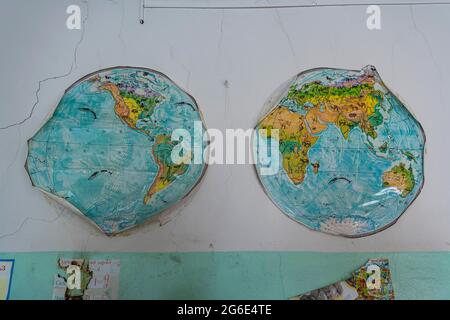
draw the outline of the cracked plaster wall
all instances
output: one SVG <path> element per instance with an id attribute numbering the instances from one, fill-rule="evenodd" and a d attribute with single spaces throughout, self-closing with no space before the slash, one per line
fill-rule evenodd
<path id="1" fill-rule="evenodd" d="M 299 9 L 189 11 L 179 10 L 145 10 L 145 24 L 139 24 L 139 1 L 67 1 L 45 0 L 39 1 L 11 0 L 0 3 L 0 251 L 215 251 L 250 250 L 350 251 L 448 250 L 450 246 L 450 177 L 448 140 L 447 136 L 450 111 L 446 95 L 450 86 L 450 44 L 448 40 L 450 25 L 450 6 L 382 7 L 382 31 L 367 30 L 365 7 L 346 7 Z M 265 100 L 280 84 L 298 72 L 319 66 L 358 69 L 368 64 L 375 65 L 387 85 L 405 101 L 410 110 L 423 125 L 427 138 L 425 166 L 425 185 L 420 196 L 395 225 L 378 234 L 360 239 L 344 239 L 311 231 L 287 218 L 275 207 L 264 193 L 251 166 L 210 166 L 198 192 L 175 210 L 171 220 L 161 226 L 156 223 L 143 226 L 125 236 L 107 238 L 84 220 L 46 198 L 32 186 L 24 169 L 27 147 L 26 142 L 40 127 L 56 105 L 67 87 L 81 77 L 98 69 L 119 65 L 141 66 L 156 69 L 166 74 L 195 97 L 203 112 L 208 128 L 253 128 Z M 83 21 L 81 30 L 69 30 L 65 27 L 66 9 L 69 4 L 80 4 Z"/>

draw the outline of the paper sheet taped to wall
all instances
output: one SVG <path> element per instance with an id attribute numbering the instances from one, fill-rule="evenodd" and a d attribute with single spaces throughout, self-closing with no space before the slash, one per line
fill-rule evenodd
<path id="1" fill-rule="evenodd" d="M 388 259 L 370 259 L 366 264 L 354 272 L 350 278 L 319 289 L 314 290 L 291 298 L 291 300 L 394 300 L 394 292 L 392 284 Z"/>
<path id="2" fill-rule="evenodd" d="M 73 260 L 69 259 L 59 259 L 58 264 L 59 269 L 54 278 L 53 300 L 118 300 L 119 282 L 120 260 L 97 260 L 77 259 Z"/>
<path id="3" fill-rule="evenodd" d="M 13 272 L 14 260 L 4 260 L 0 259 L 0 300 L 8 300 L 9 298 L 11 283 L 12 274 Z"/>

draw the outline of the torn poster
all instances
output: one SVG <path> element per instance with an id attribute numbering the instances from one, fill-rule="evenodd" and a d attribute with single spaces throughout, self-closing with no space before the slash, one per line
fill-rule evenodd
<path id="1" fill-rule="evenodd" d="M 0 259 L 0 300 L 8 300 L 10 292 L 12 275 L 13 274 L 14 260 L 8 259 Z"/>
<path id="2" fill-rule="evenodd" d="M 53 300 L 118 300 L 119 279 L 120 265 L 120 260 L 96 260 L 78 259 L 74 260 L 68 259 L 58 259 L 58 265 L 59 269 L 54 278 Z"/>
<path id="3" fill-rule="evenodd" d="M 394 300 L 394 292 L 392 284 L 388 259 L 370 259 L 366 264 L 353 273 L 349 279 L 335 283 L 331 285 L 302 294 L 291 298 L 291 300 Z"/>

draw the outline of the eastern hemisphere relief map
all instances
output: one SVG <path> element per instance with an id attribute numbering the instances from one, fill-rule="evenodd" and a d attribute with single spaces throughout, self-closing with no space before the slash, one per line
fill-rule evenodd
<path id="1" fill-rule="evenodd" d="M 277 129 L 279 138 L 279 169 L 276 174 L 268 175 L 261 174 L 261 164 L 256 165 L 259 178 L 267 194 L 280 209 L 291 218 L 314 230 L 350 237 L 357 237 L 372 234 L 393 224 L 415 199 L 420 192 L 424 182 L 423 166 L 425 137 L 422 127 L 405 106 L 384 84 L 374 66 L 368 66 L 359 71 L 325 68 L 317 68 L 300 73 L 274 94 L 268 111 L 257 124 L 258 138 L 270 142 L 272 138 L 271 130 Z M 262 152 L 256 147 L 256 153 Z"/>
<path id="2" fill-rule="evenodd" d="M 26 166 L 33 184 L 44 192 L 57 198 L 91 220 L 106 234 L 113 234 L 132 228 L 175 204 L 187 195 L 200 180 L 206 168 L 206 163 L 172 162 L 171 153 L 177 142 L 171 139 L 173 130 L 181 128 L 193 133 L 195 123 L 203 124 L 202 116 L 194 99 L 164 75 L 151 69 L 126 67 L 118 67 L 99 71 L 84 77 L 67 89 L 52 116 L 45 124 L 29 141 L 29 149 Z M 201 147 L 204 141 L 196 141 Z"/>

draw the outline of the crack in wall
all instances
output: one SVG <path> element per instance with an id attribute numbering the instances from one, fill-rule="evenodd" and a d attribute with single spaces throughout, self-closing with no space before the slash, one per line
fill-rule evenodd
<path id="1" fill-rule="evenodd" d="M 12 167 L 18 158 L 19 152 L 22 146 L 22 133 L 20 129 L 20 126 L 17 127 L 18 131 L 18 139 L 16 139 L 20 142 L 17 145 L 17 146 L 13 159 L 9 164 L 2 175 L 1 184 L 1 190 L 6 185 L 6 181 L 5 177 Z"/>
<path id="2" fill-rule="evenodd" d="M 53 223 L 54 222 L 59 219 L 62 215 L 62 213 L 56 215 L 56 217 L 52 219 L 44 219 L 40 218 L 26 217 L 15 231 L 8 233 L 7 233 L 0 235 L 0 239 L 4 239 L 4 238 L 13 236 L 20 232 L 25 225 L 28 221 L 34 221 L 43 222 L 49 224 Z"/>
<path id="3" fill-rule="evenodd" d="M 219 26 L 219 30 L 218 47 L 218 57 L 220 57 L 220 54 L 222 49 L 223 35 L 224 17 L 225 13 L 223 9 L 221 12 L 221 18 Z"/>
<path id="4" fill-rule="evenodd" d="M 438 64 L 433 52 L 431 45 L 427 37 L 424 32 L 419 29 L 416 23 L 413 7 L 414 6 L 410 6 L 410 13 L 413 26 L 414 29 L 419 35 L 423 40 L 429 52 L 429 54 L 438 74 L 439 80 L 441 85 L 440 86 L 440 97 L 441 103 L 444 103 L 443 94 L 442 88 L 443 76 L 441 69 Z"/>
<path id="5" fill-rule="evenodd" d="M 126 48 L 126 46 L 123 38 L 122 35 L 124 23 L 125 5 L 125 0 L 122 0 L 121 5 L 121 13 L 120 26 L 119 30 L 118 37 L 119 38 L 121 42 L 123 47 Z"/>
<path id="6" fill-rule="evenodd" d="M 73 53 L 73 58 L 69 70 L 65 73 L 61 75 L 56 76 L 52 76 L 42 79 L 38 81 L 38 87 L 35 93 L 35 101 L 28 115 L 23 119 L 17 122 L 1 127 L 0 126 L 0 130 L 5 130 L 16 126 L 20 126 L 26 122 L 32 117 L 34 112 L 40 101 L 39 94 L 41 90 L 43 84 L 51 80 L 55 80 L 59 79 L 64 78 L 72 74 L 73 70 L 77 67 L 77 57 L 78 49 L 82 42 L 84 38 L 85 32 L 85 26 L 88 19 L 89 13 L 89 6 L 87 1 L 83 1 L 86 7 L 86 15 L 82 22 L 82 29 L 80 38 L 76 44 Z"/>
<path id="7" fill-rule="evenodd" d="M 186 72 L 186 90 L 189 90 L 190 85 L 191 71 L 183 62 L 179 61 L 175 55 L 175 53 L 174 49 L 171 44 L 168 44 L 169 48 L 169 53 L 172 60 L 174 61 L 183 68 Z"/>
<path id="8" fill-rule="evenodd" d="M 276 20 L 279 26 L 281 31 L 285 36 L 287 41 L 292 55 L 294 60 L 294 63 L 297 67 L 297 59 L 293 44 L 293 42 L 292 42 L 289 34 L 285 28 L 281 18 L 281 16 L 277 8 L 276 10 L 275 8 Z"/>
<path id="9" fill-rule="evenodd" d="M 6 126 L 0 128 L 0 130 L 4 130 L 15 127 L 19 127 L 26 122 L 31 118 L 34 112 L 40 101 L 39 97 L 39 93 L 41 89 L 43 84 L 48 81 L 53 80 L 60 79 L 69 76 L 77 66 L 77 55 L 79 47 L 84 39 L 85 32 L 86 28 L 86 24 L 89 17 L 89 9 L 88 0 L 83 1 L 86 7 L 86 15 L 82 22 L 82 30 L 80 38 L 77 42 L 74 49 L 73 54 L 73 59 L 71 63 L 69 71 L 61 75 L 49 77 L 39 80 L 37 90 L 35 91 L 35 95 L 36 99 L 28 115 L 22 120 L 18 122 L 10 124 Z M 52 223 L 59 219 L 63 215 L 63 211 L 54 218 L 49 220 L 40 218 L 35 218 L 28 216 L 23 220 L 15 231 L 3 234 L 0 235 L 0 239 L 13 236 L 20 232 L 25 225 L 26 225 L 28 221 L 38 221 L 48 223 Z M 14 160 L 11 166 L 16 161 Z"/>

